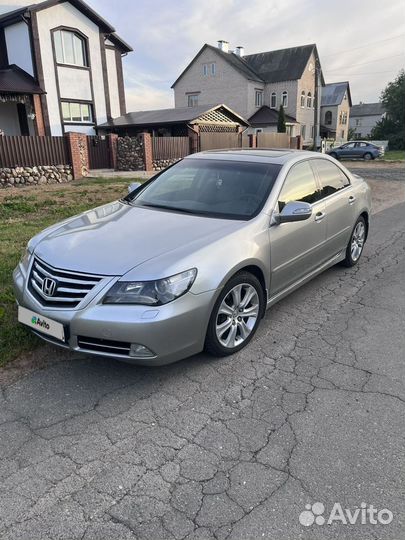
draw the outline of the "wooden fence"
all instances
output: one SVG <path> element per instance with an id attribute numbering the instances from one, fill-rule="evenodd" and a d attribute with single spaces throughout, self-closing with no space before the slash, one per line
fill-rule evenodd
<path id="1" fill-rule="evenodd" d="M 241 134 L 234 132 L 200 132 L 200 151 L 218 149 L 233 148 L 237 148 L 241 147 Z"/>
<path id="2" fill-rule="evenodd" d="M 290 148 L 290 136 L 286 133 L 260 132 L 256 134 L 257 148 Z"/>
<path id="3" fill-rule="evenodd" d="M 168 160 L 179 159 L 189 154 L 190 154 L 190 141 L 189 137 L 152 137 L 152 148 L 153 160 Z"/>
<path id="4" fill-rule="evenodd" d="M 66 138 L 62 136 L 0 136 L 0 168 L 10 168 L 18 166 L 34 166 L 65 165 L 70 164 L 70 155 L 67 143 Z"/>

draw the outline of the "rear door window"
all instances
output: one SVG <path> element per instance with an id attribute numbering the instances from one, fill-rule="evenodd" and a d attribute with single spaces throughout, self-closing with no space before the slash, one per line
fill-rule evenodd
<path id="1" fill-rule="evenodd" d="M 339 191 L 350 185 L 350 182 L 348 178 L 338 166 L 328 160 L 314 159 L 312 163 L 316 170 L 321 184 L 322 193 L 322 197 L 326 197 Z"/>

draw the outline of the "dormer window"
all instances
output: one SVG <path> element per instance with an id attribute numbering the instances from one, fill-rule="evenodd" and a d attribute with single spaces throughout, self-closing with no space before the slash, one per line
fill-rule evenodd
<path id="1" fill-rule="evenodd" d="M 76 66 L 87 67 L 88 63 L 86 45 L 86 39 L 75 31 L 67 30 L 56 30 L 54 33 L 54 42 L 56 61 L 59 64 L 73 65 Z"/>

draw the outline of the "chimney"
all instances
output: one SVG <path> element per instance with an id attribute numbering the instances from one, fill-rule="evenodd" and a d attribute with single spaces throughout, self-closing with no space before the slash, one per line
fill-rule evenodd
<path id="1" fill-rule="evenodd" d="M 244 47 L 242 46 L 237 46 L 235 50 L 234 49 L 234 54 L 238 55 L 236 56 L 243 57 L 244 55 Z"/>
<path id="2" fill-rule="evenodd" d="M 222 51 L 228 53 L 229 51 L 229 42 L 228 42 L 224 40 L 219 40 L 218 43 L 218 48 Z"/>

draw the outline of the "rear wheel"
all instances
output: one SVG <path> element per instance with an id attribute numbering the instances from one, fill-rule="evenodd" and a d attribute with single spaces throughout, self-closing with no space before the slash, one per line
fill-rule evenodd
<path id="1" fill-rule="evenodd" d="M 350 240 L 347 246 L 345 259 L 342 262 L 343 265 L 347 267 L 351 267 L 357 264 L 360 258 L 363 251 L 364 245 L 366 238 L 366 223 L 364 218 L 360 216 L 357 221 L 355 225 L 351 235 Z"/>
<path id="2" fill-rule="evenodd" d="M 249 343 L 256 331 L 263 313 L 265 305 L 265 299 L 262 287 L 258 279 L 253 275 L 247 272 L 240 272 L 230 279 L 223 289 L 214 306 L 209 323 L 205 343 L 205 350 L 214 356 L 227 356 L 240 350 Z"/>
<path id="3" fill-rule="evenodd" d="M 365 153 L 363 157 L 365 161 L 366 160 L 370 160 L 374 158 L 373 157 L 371 153 L 367 152 L 368 153 Z"/>

